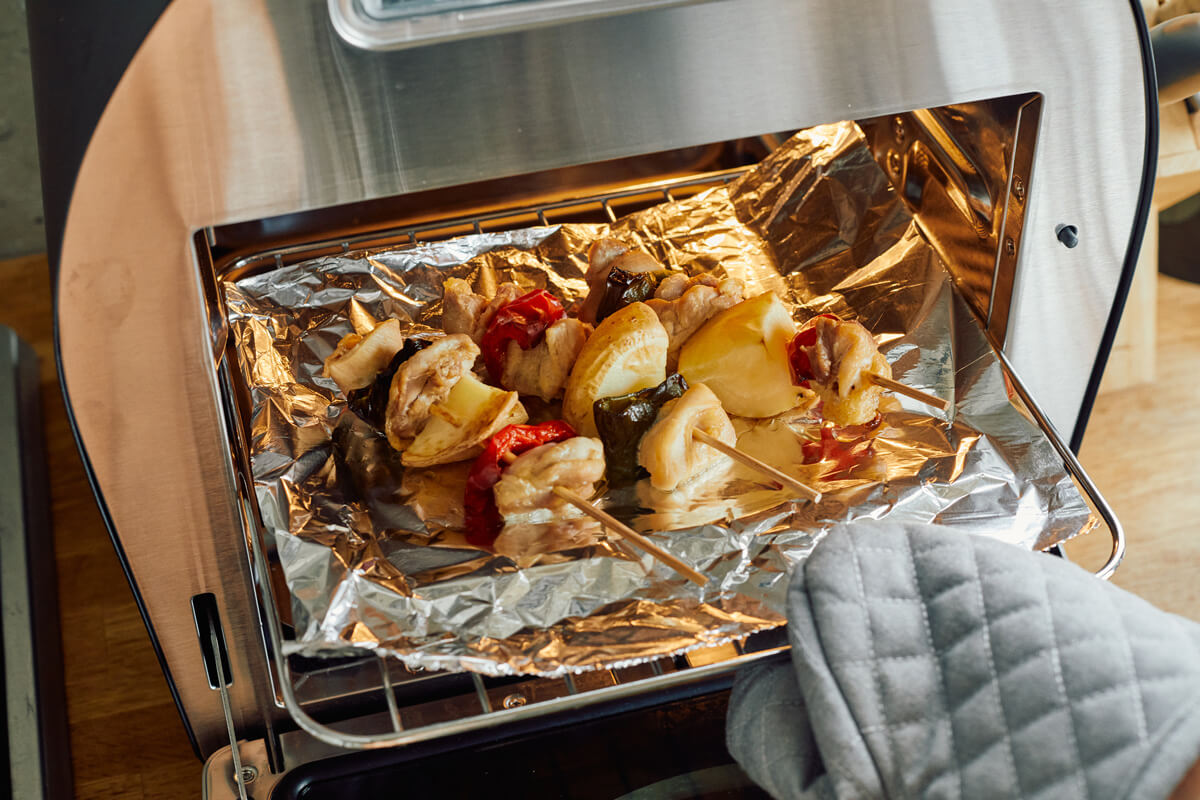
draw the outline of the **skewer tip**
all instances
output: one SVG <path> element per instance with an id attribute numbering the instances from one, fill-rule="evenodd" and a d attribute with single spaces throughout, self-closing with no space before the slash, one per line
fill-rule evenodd
<path id="1" fill-rule="evenodd" d="M 692 431 L 694 439 L 718 450 L 742 464 L 758 472 L 773 482 L 784 488 L 789 489 L 814 503 L 819 502 L 822 496 L 820 492 L 795 479 L 791 476 L 698 428 Z"/>
<path id="2" fill-rule="evenodd" d="M 646 538 L 573 491 L 556 485 L 551 489 L 554 494 L 603 524 L 610 530 L 627 541 L 673 569 L 688 580 L 702 587 L 708 583 L 708 577 L 700 573 L 672 554 L 660 548 Z"/>
<path id="3" fill-rule="evenodd" d="M 943 398 L 908 386 L 893 379 L 878 375 L 870 374 L 870 380 L 877 386 L 911 398 L 932 406 L 944 412 L 949 409 L 949 402 Z"/>

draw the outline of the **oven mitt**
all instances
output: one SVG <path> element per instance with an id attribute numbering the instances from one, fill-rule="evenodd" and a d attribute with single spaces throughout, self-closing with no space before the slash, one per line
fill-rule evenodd
<path id="1" fill-rule="evenodd" d="M 747 773 L 776 798 L 1126 798 L 1165 798 L 1200 756 L 1200 624 L 1164 612 L 1064 560 L 935 526 L 865 520 L 835 528 L 793 574 L 788 596 L 791 661 L 745 671 L 734 685 L 727 722 L 727 745 Z"/>

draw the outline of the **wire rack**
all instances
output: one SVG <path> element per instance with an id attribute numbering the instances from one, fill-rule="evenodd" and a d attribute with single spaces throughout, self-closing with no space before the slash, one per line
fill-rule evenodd
<path id="1" fill-rule="evenodd" d="M 218 280 L 235 281 L 256 273 L 318 257 L 389 248 L 396 248 L 476 233 L 493 232 L 538 225 L 547 226 L 561 223 L 614 222 L 619 216 L 663 202 L 673 202 L 731 182 L 743 174 L 746 168 L 739 167 L 671 180 L 634 185 L 602 194 L 403 226 L 363 234 L 279 247 L 237 259 L 222 269 Z"/>
<path id="2" fill-rule="evenodd" d="M 738 646 L 729 645 L 634 667 L 556 678 L 488 678 L 468 673 L 410 672 L 396 661 L 358 652 L 330 660 L 305 659 L 287 653 L 290 634 L 278 611 L 291 599 L 279 596 L 270 575 L 279 565 L 260 517 L 251 483 L 246 432 L 248 394 L 229 358 L 224 358 L 219 371 L 229 424 L 232 456 L 239 467 L 239 492 L 251 564 L 277 706 L 286 710 L 298 727 L 325 743 L 352 749 L 405 745 L 554 714 L 579 713 L 597 705 L 650 701 L 673 693 L 711 691 L 715 681 L 727 684 L 733 672 L 749 665 L 787 657 L 786 638 L 779 630 L 754 635 Z M 222 270 L 221 279 L 232 280 L 315 257 L 408 246 L 467 234 L 565 222 L 614 222 L 620 215 L 666 201 L 673 201 L 731 182 L 744 171 L 735 169 L 639 185 L 599 195 L 390 229 L 363 235 L 282 247 L 239 259 Z M 1018 397 L 1062 457 L 1064 465 L 1109 528 L 1113 541 L 1111 556 L 1097 574 L 1105 578 L 1112 574 L 1124 553 L 1124 534 L 1114 515 L 1067 446 L 1032 399 L 1001 352 L 1001 363 Z"/>

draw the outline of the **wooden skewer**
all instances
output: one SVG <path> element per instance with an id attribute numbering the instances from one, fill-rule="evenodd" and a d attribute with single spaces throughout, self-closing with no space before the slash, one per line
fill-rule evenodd
<path id="1" fill-rule="evenodd" d="M 783 486 L 792 490 L 815 503 L 820 501 L 821 493 L 762 461 L 728 444 L 700 429 L 693 429 L 693 438 L 698 441 L 710 446 L 748 467 L 757 471 Z"/>
<path id="2" fill-rule="evenodd" d="M 707 577 L 689 567 L 674 556 L 658 547 L 642 536 L 573 491 L 560 487 L 553 487 L 553 493 L 600 522 L 628 541 L 674 569 L 689 580 L 703 587 L 708 581 Z M 512 464 L 518 457 L 511 452 L 506 452 L 500 458 L 505 464 Z"/>
<path id="3" fill-rule="evenodd" d="M 573 491 L 562 487 L 553 487 L 552 492 L 587 515 L 600 522 L 626 540 L 673 569 L 690 581 L 700 586 L 706 585 L 708 578 L 690 567 L 685 563 L 671 554 L 655 545 L 643 536 L 622 523 Z"/>
<path id="4" fill-rule="evenodd" d="M 868 374 L 869 379 L 876 385 L 880 387 L 925 403 L 933 406 L 942 411 L 946 411 L 950 404 L 942 398 L 913 388 L 889 378 L 873 374 Z"/>

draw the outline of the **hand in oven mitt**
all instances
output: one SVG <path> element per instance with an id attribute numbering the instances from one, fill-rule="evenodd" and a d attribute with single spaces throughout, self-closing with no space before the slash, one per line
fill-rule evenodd
<path id="1" fill-rule="evenodd" d="M 865 520 L 835 528 L 793 574 L 788 597 L 792 662 L 746 671 L 735 684 L 727 724 L 727 745 L 747 773 L 777 798 L 1083 798 L 1166 798 L 1200 756 L 1200 624 L 1166 613 L 1060 559 L 935 526 Z"/>

